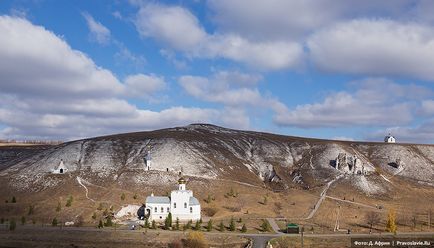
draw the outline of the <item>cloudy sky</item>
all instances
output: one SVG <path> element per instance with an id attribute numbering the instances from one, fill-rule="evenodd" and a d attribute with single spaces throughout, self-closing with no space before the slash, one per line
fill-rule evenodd
<path id="1" fill-rule="evenodd" d="M 105 1 L 3 0 L 0 5 L 0 139 L 31 139 L 66 140 L 122 132 L 148 130 L 198 123 L 210 123 L 231 128 L 257 130 L 299 136 L 335 139 L 373 140 L 380 141 L 390 131 L 402 142 L 434 143 L 434 14 L 434 1 L 388 0 L 349 1 L 345 0 L 253 0 Z"/>

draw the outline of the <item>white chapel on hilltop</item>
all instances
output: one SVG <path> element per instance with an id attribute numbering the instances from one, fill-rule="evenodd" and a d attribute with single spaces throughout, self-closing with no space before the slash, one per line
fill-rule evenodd
<path id="1" fill-rule="evenodd" d="M 389 143 L 395 143 L 396 141 L 395 137 L 393 136 L 389 133 L 389 135 L 385 136 L 384 141 L 384 142 Z"/>
<path id="2" fill-rule="evenodd" d="M 190 220 L 195 221 L 201 219 L 201 209 L 199 201 L 194 197 L 192 191 L 186 189 L 186 181 L 182 176 L 178 181 L 178 190 L 171 191 L 170 197 L 166 196 L 157 196 L 151 195 L 146 198 L 145 209 L 145 215 L 148 216 L 149 220 L 164 221 L 170 212 L 173 220 L 179 219 L 181 221 L 188 221 Z"/>

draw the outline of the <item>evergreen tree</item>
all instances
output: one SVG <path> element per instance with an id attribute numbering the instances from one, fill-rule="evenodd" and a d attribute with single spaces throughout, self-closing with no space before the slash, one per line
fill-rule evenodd
<path id="1" fill-rule="evenodd" d="M 199 224 L 202 224 L 203 222 L 201 217 L 199 220 Z"/>
<path id="2" fill-rule="evenodd" d="M 241 216 L 238 220 L 238 223 L 242 223 L 242 219 Z"/>
<path id="3" fill-rule="evenodd" d="M 246 233 L 247 232 L 247 228 L 245 224 L 243 224 L 241 231 L 242 233 Z"/>
<path id="4" fill-rule="evenodd" d="M 96 217 L 96 212 L 94 212 L 92 216 L 92 219 L 96 219 L 97 215 Z"/>
<path id="5" fill-rule="evenodd" d="M 29 206 L 28 215 L 32 215 L 34 212 L 34 206 L 32 205 Z"/>
<path id="6" fill-rule="evenodd" d="M 231 218 L 230 224 L 229 227 L 230 232 L 231 231 L 235 231 L 236 227 L 235 228 L 235 223 L 233 218 Z"/>
<path id="7" fill-rule="evenodd" d="M 157 229 L 155 220 L 153 220 L 151 226 L 152 229 Z"/>
<path id="8" fill-rule="evenodd" d="M 396 213 L 394 209 L 390 209 L 388 215 L 388 217 L 386 225 L 386 231 L 396 234 L 397 229 L 396 220 Z"/>
<path id="9" fill-rule="evenodd" d="M 16 227 L 16 224 L 15 219 L 12 218 L 10 221 L 9 225 L 9 229 L 10 231 L 14 231 Z"/>
<path id="10" fill-rule="evenodd" d="M 99 221 L 98 228 L 103 228 L 104 226 L 102 220 L 100 219 Z"/>
<path id="11" fill-rule="evenodd" d="M 219 231 L 222 232 L 223 232 L 225 227 L 224 226 L 223 221 L 221 221 L 219 225 Z"/>
<path id="12" fill-rule="evenodd" d="M 15 196 L 13 196 L 11 201 L 12 203 L 16 203 L 16 199 Z"/>
<path id="13" fill-rule="evenodd" d="M 261 228 L 263 232 L 269 232 L 271 229 L 271 227 L 268 221 L 267 220 L 263 220 L 262 225 L 261 223 Z"/>
<path id="14" fill-rule="evenodd" d="M 200 231 L 201 227 L 200 221 L 196 221 L 194 229 L 198 231 Z"/>
<path id="15" fill-rule="evenodd" d="M 107 218 L 106 223 L 104 225 L 107 227 L 111 227 L 113 224 L 111 215 L 108 215 Z"/>
<path id="16" fill-rule="evenodd" d="M 52 222 L 52 226 L 57 226 L 58 222 L 57 218 L 53 218 Z"/>
<path id="17" fill-rule="evenodd" d="M 169 213 L 165 220 L 165 224 L 164 228 L 167 230 L 169 230 L 172 225 L 172 215 L 173 214 Z"/>
<path id="18" fill-rule="evenodd" d="M 67 200 L 67 202 L 65 206 L 68 207 L 70 207 L 72 205 L 73 199 L 72 195 L 70 195 Z"/>
<path id="19" fill-rule="evenodd" d="M 145 222 L 144 226 L 145 228 L 149 228 L 150 226 L 150 224 L 148 218 L 145 218 Z"/>
<path id="20" fill-rule="evenodd" d="M 191 229 L 192 223 L 192 221 L 190 220 L 187 222 L 186 229 Z"/>
<path id="21" fill-rule="evenodd" d="M 179 218 L 176 218 L 175 226 L 175 230 L 179 230 L 180 227 Z"/>
<path id="22" fill-rule="evenodd" d="M 212 231 L 213 227 L 213 223 L 211 218 L 208 222 L 207 226 L 207 230 L 208 232 Z"/>

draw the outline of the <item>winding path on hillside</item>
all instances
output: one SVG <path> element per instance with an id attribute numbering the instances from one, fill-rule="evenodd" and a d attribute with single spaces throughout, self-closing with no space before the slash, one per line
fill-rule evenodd
<path id="1" fill-rule="evenodd" d="M 319 200 L 317 202 L 314 206 L 314 207 L 307 217 L 305 219 L 307 220 L 312 218 L 315 214 L 326 197 L 326 195 L 327 191 L 332 184 L 343 176 L 344 175 L 339 175 L 334 179 L 328 182 L 326 186 L 321 193 L 320 196 Z"/>
<path id="2" fill-rule="evenodd" d="M 92 199 L 88 196 L 88 192 L 89 192 L 87 187 L 82 183 L 82 179 L 81 178 L 77 176 L 77 178 L 76 178 L 78 182 L 81 186 L 85 188 L 86 193 L 85 194 L 86 198 L 92 201 L 93 202 L 94 202 L 96 201 Z"/>

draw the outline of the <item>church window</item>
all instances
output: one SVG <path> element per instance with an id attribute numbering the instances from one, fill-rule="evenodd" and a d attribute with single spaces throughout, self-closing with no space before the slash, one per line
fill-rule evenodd
<path id="1" fill-rule="evenodd" d="M 162 206 L 161 208 L 161 213 L 165 212 L 164 211 L 164 208 Z"/>
<path id="2" fill-rule="evenodd" d="M 193 213 L 193 210 L 191 206 L 190 209 L 190 213 Z"/>
<path id="3" fill-rule="evenodd" d="M 170 210 L 168 206 L 167 208 L 167 212 L 171 211 Z"/>
<path id="4" fill-rule="evenodd" d="M 155 207 L 154 212 L 157 213 L 157 207 Z"/>
<path id="5" fill-rule="evenodd" d="M 176 208 L 176 203 L 174 203 L 174 208 Z"/>
<path id="6" fill-rule="evenodd" d="M 187 203 L 185 201 L 184 206 L 184 208 L 187 208 Z"/>

